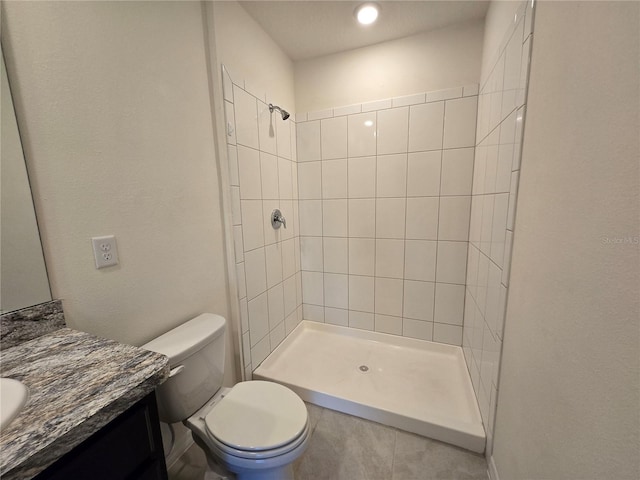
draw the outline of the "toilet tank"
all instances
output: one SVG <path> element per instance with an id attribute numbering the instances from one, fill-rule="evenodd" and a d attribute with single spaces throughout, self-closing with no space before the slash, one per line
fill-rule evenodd
<path id="1" fill-rule="evenodd" d="M 181 422 L 189 417 L 205 404 L 222 387 L 224 372 L 225 346 L 225 336 L 226 320 L 219 315 L 204 313 L 190 320 L 142 346 L 142 348 L 160 353 L 168 356 L 171 372 L 167 381 L 156 389 L 160 420 L 169 423 Z"/>

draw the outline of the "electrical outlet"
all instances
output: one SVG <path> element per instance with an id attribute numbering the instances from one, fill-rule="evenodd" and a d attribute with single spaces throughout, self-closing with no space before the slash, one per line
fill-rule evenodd
<path id="1" fill-rule="evenodd" d="M 115 236 L 111 235 L 110 236 L 92 237 L 92 241 L 95 263 L 97 269 L 117 265 L 118 263 L 118 256 Z"/>

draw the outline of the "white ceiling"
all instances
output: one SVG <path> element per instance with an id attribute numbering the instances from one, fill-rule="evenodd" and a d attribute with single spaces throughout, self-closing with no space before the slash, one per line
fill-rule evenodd
<path id="1" fill-rule="evenodd" d="M 378 20 L 375 24 L 365 27 L 358 24 L 353 14 L 357 6 L 366 2 L 342 1 L 302 0 L 290 1 L 259 0 L 257 1 L 239 1 L 252 18 L 253 17 L 293 61 L 301 60 L 366 46 L 423 32 L 474 19 L 484 18 L 490 2 L 479 0 L 461 1 L 455 0 L 433 1 L 379 1 L 380 13 Z"/>

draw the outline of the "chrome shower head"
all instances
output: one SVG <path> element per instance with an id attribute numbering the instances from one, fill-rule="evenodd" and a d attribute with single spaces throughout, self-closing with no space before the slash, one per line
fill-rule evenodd
<path id="1" fill-rule="evenodd" d="M 282 120 L 287 120 L 290 116 L 290 115 L 287 111 L 282 109 L 278 106 L 274 106 L 273 104 L 269 104 L 269 110 L 272 114 L 274 110 L 278 110 L 280 113 L 282 117 Z"/>

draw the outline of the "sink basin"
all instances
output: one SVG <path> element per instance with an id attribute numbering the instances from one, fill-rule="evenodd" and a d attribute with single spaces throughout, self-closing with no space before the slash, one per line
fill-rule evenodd
<path id="1" fill-rule="evenodd" d="M 22 383 L 20 381 L 8 378 L 0 378 L 0 429 L 5 428 L 18 414 L 28 399 L 28 388 Z"/>

